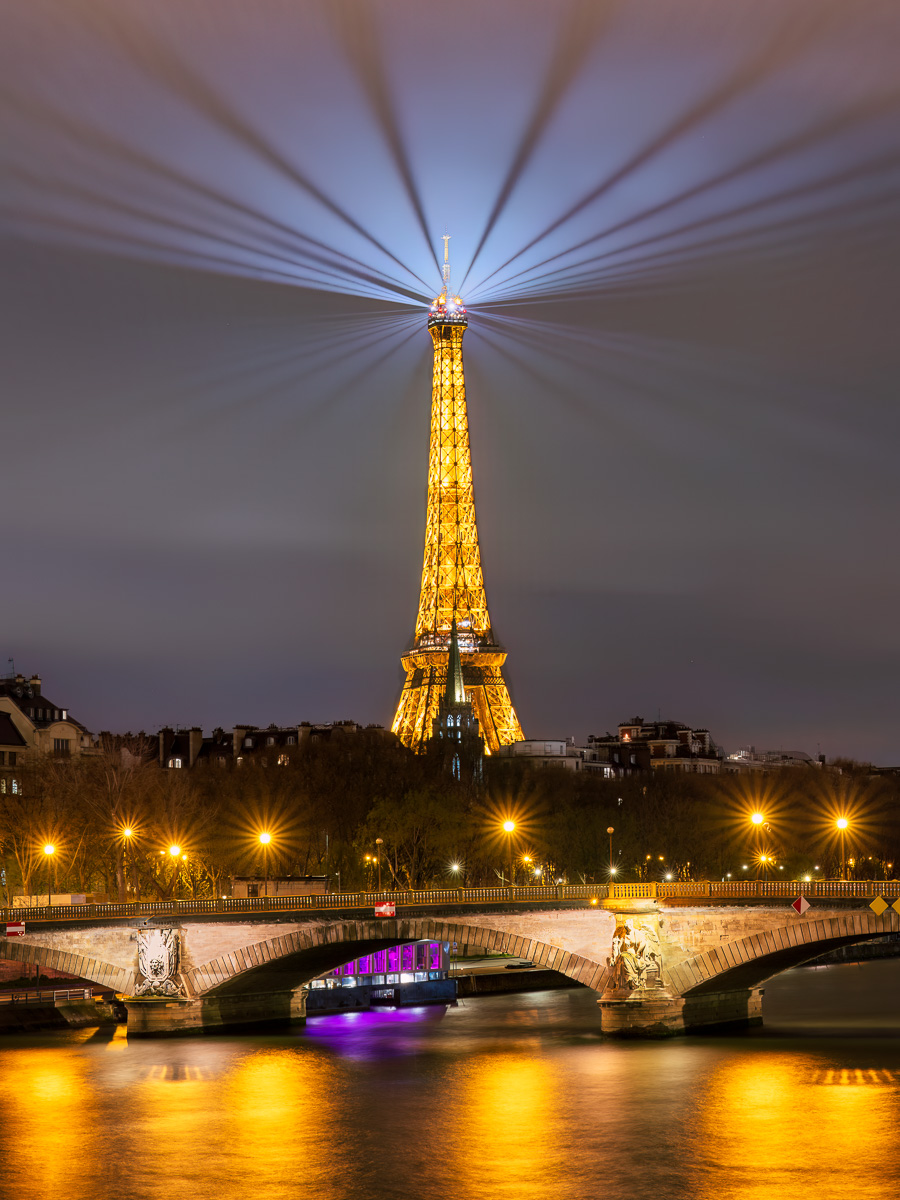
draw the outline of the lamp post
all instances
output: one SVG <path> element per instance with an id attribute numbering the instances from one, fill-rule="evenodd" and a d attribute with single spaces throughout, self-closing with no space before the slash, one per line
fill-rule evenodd
<path id="1" fill-rule="evenodd" d="M 613 863 L 613 853 L 612 836 L 614 832 L 614 827 L 611 826 L 607 828 L 607 832 L 609 839 L 609 869 L 611 878 L 617 873 Z"/>
<path id="2" fill-rule="evenodd" d="M 173 861 L 172 884 L 172 898 L 175 899 L 174 893 L 175 891 L 175 882 L 177 877 L 178 865 L 178 861 L 182 852 L 180 846 L 173 843 L 168 847 L 168 852 Z"/>
<path id="3" fill-rule="evenodd" d="M 43 851 L 47 859 L 48 868 L 47 871 L 48 897 L 48 911 L 51 906 L 51 871 L 50 864 L 52 859 L 55 868 L 55 859 L 54 857 L 56 849 L 55 844 L 48 843 L 43 846 Z"/>
<path id="4" fill-rule="evenodd" d="M 383 839 L 379 837 L 380 838 L 376 838 L 376 854 L 378 878 L 378 891 L 381 892 L 382 888 L 382 880 L 380 856 Z"/>
<path id="5" fill-rule="evenodd" d="M 841 854 L 841 873 L 840 877 L 841 881 L 845 881 L 845 832 L 849 824 L 848 819 L 842 816 L 836 820 L 836 826 L 840 834 Z"/>
<path id="6" fill-rule="evenodd" d="M 508 840 L 509 874 L 509 885 L 511 889 L 514 885 L 514 870 L 513 841 L 512 836 L 516 828 L 514 820 L 509 819 L 503 822 L 503 831 L 507 834 Z"/>
<path id="7" fill-rule="evenodd" d="M 264 896 L 268 898 L 268 884 L 269 880 L 268 859 L 268 847 L 272 840 L 269 832 L 265 831 L 259 834 L 259 841 L 263 847 L 264 869 Z"/>
<path id="8" fill-rule="evenodd" d="M 123 850 L 123 864 L 125 879 L 125 898 L 127 903 L 128 895 L 128 879 L 129 875 L 128 848 L 130 840 L 133 836 L 133 829 L 129 826 L 122 828 Z"/>

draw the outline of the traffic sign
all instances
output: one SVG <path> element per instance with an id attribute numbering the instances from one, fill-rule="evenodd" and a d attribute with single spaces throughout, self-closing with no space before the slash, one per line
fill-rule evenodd
<path id="1" fill-rule="evenodd" d="M 883 898 L 879 896 L 874 900 L 872 902 L 869 906 L 877 915 L 881 915 L 889 906 Z"/>
<path id="2" fill-rule="evenodd" d="M 20 937 L 25 935 L 25 923 L 24 922 L 15 922 L 7 923 L 5 927 L 5 932 L 7 937 Z"/>
<path id="3" fill-rule="evenodd" d="M 802 894 L 790 905 L 801 917 L 810 907 L 809 903 Z"/>
<path id="4" fill-rule="evenodd" d="M 374 906 L 375 915 L 381 917 L 394 917 L 396 914 L 395 902 L 382 902 Z"/>

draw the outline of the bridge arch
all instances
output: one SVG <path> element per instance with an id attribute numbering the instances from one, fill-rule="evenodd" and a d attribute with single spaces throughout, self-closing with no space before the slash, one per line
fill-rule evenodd
<path id="1" fill-rule="evenodd" d="M 591 988 L 603 989 L 608 971 L 605 965 L 550 944 L 487 925 L 440 921 L 426 918 L 380 919 L 348 921 L 304 927 L 222 954 L 185 973 L 185 980 L 192 996 L 294 989 L 356 957 L 399 944 L 423 940 L 449 942 L 522 957 L 534 962 L 536 967 L 553 970 Z"/>
<path id="2" fill-rule="evenodd" d="M 98 958 L 67 952 L 48 946 L 8 938 L 0 939 L 0 959 L 19 962 L 25 965 L 37 966 L 41 970 L 50 969 L 120 992 L 128 990 L 133 978 L 132 972 Z"/>
<path id="3" fill-rule="evenodd" d="M 672 987 L 685 997 L 755 987 L 783 971 L 814 959 L 831 950 L 900 932 L 900 915 L 890 911 L 879 916 L 872 912 L 856 912 L 814 920 L 796 919 L 775 928 L 743 937 L 683 961 L 668 971 Z"/>

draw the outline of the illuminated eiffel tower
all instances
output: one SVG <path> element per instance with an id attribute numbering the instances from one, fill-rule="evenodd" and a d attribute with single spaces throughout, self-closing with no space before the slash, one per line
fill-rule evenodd
<path id="1" fill-rule="evenodd" d="M 488 753 L 524 737 L 501 671 L 507 652 L 495 641 L 486 601 L 476 523 L 461 341 L 469 320 L 459 297 L 450 293 L 449 238 L 444 238 L 443 290 L 431 306 L 427 324 L 434 346 L 433 383 L 425 547 L 418 615 L 412 644 L 401 660 L 406 678 L 392 727 L 403 743 L 419 753 L 430 736 L 446 684 L 452 625 L 456 623 L 466 698 L 474 708 Z"/>

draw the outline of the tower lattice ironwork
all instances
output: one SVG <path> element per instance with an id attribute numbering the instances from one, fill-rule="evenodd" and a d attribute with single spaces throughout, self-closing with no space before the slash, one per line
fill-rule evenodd
<path id="1" fill-rule="evenodd" d="M 406 677 L 392 729 L 406 745 L 420 752 L 430 735 L 446 685 L 452 628 L 455 619 L 466 696 L 475 710 L 488 752 L 524 737 L 501 670 L 507 653 L 494 637 L 486 600 L 476 522 L 461 342 L 469 319 L 459 297 L 451 296 L 448 245 L 445 237 L 443 288 L 431 307 L 427 323 L 434 347 L 432 404 L 425 547 L 418 615 L 412 644 L 401 660 Z"/>

